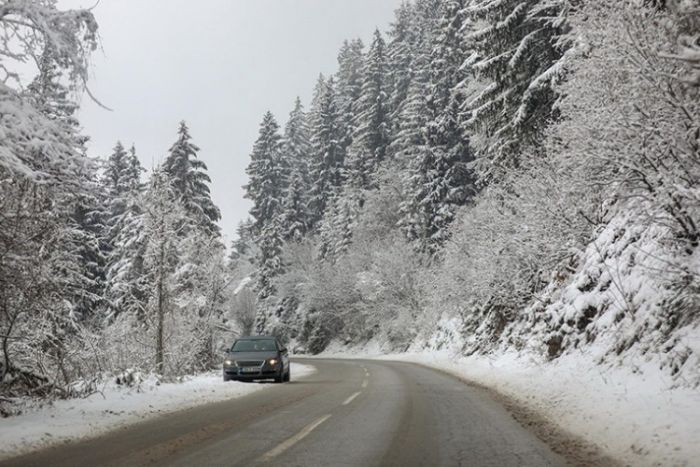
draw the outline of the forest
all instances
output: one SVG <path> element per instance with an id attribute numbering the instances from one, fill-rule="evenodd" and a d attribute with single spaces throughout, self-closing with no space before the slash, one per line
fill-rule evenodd
<path id="1" fill-rule="evenodd" d="M 246 196 L 253 206 L 231 245 L 223 245 L 219 210 L 211 198 L 207 168 L 185 122 L 173 122 L 173 142 L 162 163 L 148 173 L 140 164 L 135 148 L 116 142 L 112 153 L 101 158 L 89 156 L 78 118 L 78 96 L 88 92 L 90 55 L 99 47 L 98 25 L 89 10 L 60 10 L 54 0 L 11 0 L 0 2 L 0 337 L 0 413 L 9 413 L 15 397 L 62 398 L 91 394 L 102 379 L 131 367 L 173 378 L 217 366 L 225 344 L 239 334 L 272 333 L 282 337 L 296 353 L 320 353 L 330 345 L 359 346 L 376 341 L 387 351 L 454 346 L 463 354 L 526 350 L 554 359 L 573 349 L 600 344 L 600 359 L 631 359 L 659 353 L 664 371 L 684 377 L 683 384 L 700 385 L 700 372 L 689 372 L 699 357 L 690 340 L 700 318 L 700 187 L 700 3 L 696 0 L 622 0 L 412 0 L 401 5 L 388 31 L 377 30 L 369 43 L 349 38 L 339 51 L 337 72 L 317 78 L 311 103 L 293 102 L 284 125 L 269 111 L 263 117 L 247 171 Z M 24 84 L 17 69 L 29 63 L 37 66 L 36 77 Z"/>

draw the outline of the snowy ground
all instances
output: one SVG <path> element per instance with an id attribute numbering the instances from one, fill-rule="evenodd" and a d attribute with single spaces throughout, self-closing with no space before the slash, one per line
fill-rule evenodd
<path id="1" fill-rule="evenodd" d="M 686 388 L 668 389 L 671 385 L 655 367 L 638 368 L 636 372 L 620 367 L 606 367 L 595 365 L 583 354 L 565 356 L 552 363 L 540 361 L 513 354 L 492 358 L 481 356 L 460 357 L 447 352 L 434 352 L 381 355 L 379 351 L 353 354 L 352 358 L 364 357 L 416 362 L 447 371 L 464 379 L 490 388 L 534 412 L 561 429 L 599 447 L 604 454 L 628 465 L 641 466 L 700 466 L 700 391 Z M 350 358 L 347 351 L 336 355 Z M 322 356 L 337 356 L 331 351 Z"/>
<path id="2" fill-rule="evenodd" d="M 157 384 L 156 378 L 149 378 L 142 382 L 138 388 L 127 388 L 111 383 L 100 392 L 85 399 L 61 400 L 47 406 L 28 409 L 24 414 L 0 420 L 0 459 L 67 441 L 93 437 L 115 429 L 169 412 L 173 412 L 194 406 L 242 396 L 271 386 L 253 383 L 223 382 L 219 370 L 186 379 L 183 383 L 171 383 Z M 292 374 L 294 379 L 308 375 L 315 371 L 312 366 L 292 363 Z"/>

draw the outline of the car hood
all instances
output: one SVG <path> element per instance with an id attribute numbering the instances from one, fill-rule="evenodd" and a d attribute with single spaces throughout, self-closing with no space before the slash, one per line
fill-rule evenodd
<path id="1" fill-rule="evenodd" d="M 264 360 L 278 357 L 278 353 L 275 351 L 261 351 L 257 352 L 228 352 L 225 357 L 235 360 L 248 360 L 252 361 L 259 360 Z"/>

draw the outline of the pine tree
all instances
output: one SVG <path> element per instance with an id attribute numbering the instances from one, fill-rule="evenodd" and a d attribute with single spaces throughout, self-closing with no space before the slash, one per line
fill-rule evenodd
<path id="1" fill-rule="evenodd" d="M 300 240 L 306 233 L 311 222 L 311 218 L 308 208 L 308 200 L 310 188 L 309 166 L 311 162 L 311 147 L 309 139 L 309 132 L 303 107 L 298 97 L 294 108 L 290 114 L 285 130 L 282 147 L 282 157 L 286 162 L 285 166 L 289 168 L 285 183 L 286 190 L 282 204 L 281 225 L 285 240 Z"/>
<path id="2" fill-rule="evenodd" d="M 376 30 L 364 65 L 362 86 L 356 107 L 353 140 L 348 152 L 347 167 L 349 181 L 352 186 L 359 188 L 370 188 L 371 180 L 379 164 L 384 160 L 389 140 L 390 126 L 388 116 L 388 98 L 386 90 L 386 45 L 380 32 Z"/>
<path id="3" fill-rule="evenodd" d="M 252 232 L 259 250 L 257 259 L 258 273 L 257 290 L 261 300 L 268 298 L 274 293 L 273 279 L 281 270 L 281 261 L 280 257 L 283 238 L 281 219 L 285 189 L 285 175 L 288 169 L 282 156 L 282 138 L 279 133 L 279 126 L 272 113 L 268 111 L 264 116 L 260 127 L 259 136 L 255 143 L 251 156 L 251 161 L 246 171 L 249 177 L 249 183 L 245 186 L 247 198 L 254 202 L 250 212 L 254 220 L 251 226 Z"/>
<path id="4" fill-rule="evenodd" d="M 211 181 L 206 173 L 207 167 L 205 163 L 197 158 L 199 148 L 190 141 L 191 137 L 186 123 L 182 121 L 179 127 L 177 141 L 173 144 L 163 165 L 163 170 L 172 179 L 173 187 L 182 200 L 189 217 L 206 232 L 215 237 L 220 237 L 220 229 L 217 223 L 221 217 L 220 211 L 213 202 L 210 195 L 210 190 L 208 185 Z"/>
<path id="5" fill-rule="evenodd" d="M 336 75 L 337 106 L 339 117 L 340 144 L 342 151 L 346 153 L 352 142 L 355 129 L 356 106 L 360 96 L 362 86 L 364 57 L 363 53 L 364 45 L 360 38 L 350 41 L 344 41 L 338 56 L 338 71 Z"/>
<path id="6" fill-rule="evenodd" d="M 425 74 L 418 72 L 411 98 L 413 108 L 407 110 L 403 117 L 401 141 L 396 144 L 411 159 L 405 181 L 406 199 L 402 205 L 402 217 L 401 224 L 409 239 L 418 241 L 418 248 L 431 254 L 437 253 L 449 235 L 448 228 L 454 218 L 457 207 L 463 205 L 475 191 L 475 181 L 469 165 L 473 158 L 465 128 L 462 109 L 464 97 L 460 83 L 469 78 L 466 71 L 461 67 L 465 54 L 461 33 L 466 24 L 463 9 L 465 0 L 445 2 L 443 9 L 443 15 L 434 34 L 434 47 L 430 55 L 430 63 L 425 55 L 420 61 L 430 65 L 422 71 L 427 74 L 427 97 L 424 101 L 419 94 L 424 87 Z M 424 124 L 424 130 L 418 130 Z"/>
<path id="7" fill-rule="evenodd" d="M 65 270 L 65 290 L 71 294 L 72 313 L 78 317 L 85 317 L 95 312 L 101 301 L 104 273 L 105 258 L 101 249 L 100 238 L 102 228 L 103 214 L 97 180 L 97 165 L 94 160 L 87 158 L 85 145 L 89 138 L 80 134 L 79 123 L 75 115 L 78 109 L 77 103 L 71 98 L 73 91 L 69 85 L 64 84 L 64 72 L 59 69 L 56 52 L 53 47 L 46 46 L 39 61 L 39 73 L 28 87 L 28 97 L 34 107 L 39 110 L 51 121 L 60 126 L 68 136 L 67 140 L 71 145 L 71 151 L 78 155 L 83 161 L 71 187 L 74 195 L 66 217 L 65 233 L 62 237 L 66 243 L 63 248 L 74 257 L 72 268 Z"/>
<path id="8" fill-rule="evenodd" d="M 310 169 L 311 187 L 311 194 L 309 202 L 309 209 L 312 215 L 312 227 L 317 225 L 324 213 L 329 199 L 339 192 L 345 181 L 344 170 L 345 154 L 340 143 L 341 134 L 334 85 L 334 80 L 331 78 L 320 83 L 319 93 L 316 97 L 317 107 L 312 110 L 311 140 L 314 159 Z"/>
<path id="9" fill-rule="evenodd" d="M 259 249 L 259 254 L 257 260 L 258 267 L 257 286 L 258 297 L 261 301 L 265 300 L 274 295 L 275 289 L 273 282 L 274 278 L 283 272 L 281 258 L 283 242 L 283 238 L 279 219 L 276 217 L 263 226 L 257 238 L 256 242 Z"/>
<path id="10" fill-rule="evenodd" d="M 142 284 L 143 276 L 143 258 L 146 239 L 143 234 L 143 194 L 144 186 L 141 180 L 142 168 L 133 145 L 127 154 L 119 141 L 108 161 L 103 180 L 104 190 L 107 194 L 107 208 L 105 218 L 105 230 L 104 243 L 107 251 L 105 296 L 108 304 L 106 319 L 110 320 L 122 313 L 137 313 L 142 316 L 145 305 L 145 292 Z"/>
<path id="11" fill-rule="evenodd" d="M 106 245 L 105 249 L 108 254 L 114 247 L 115 239 L 119 234 L 119 228 L 120 220 L 127 210 L 127 206 L 134 194 L 142 189 L 140 178 L 143 169 L 136 155 L 134 146 L 128 154 L 122 143 L 118 141 L 107 161 L 101 182 L 103 194 L 106 205 L 104 216 L 105 231 L 103 237 L 103 241 Z"/>
<path id="12" fill-rule="evenodd" d="M 301 172 L 296 168 L 294 168 L 288 181 L 288 185 L 282 205 L 280 219 L 283 239 L 287 240 L 300 241 L 307 232 L 311 217 L 308 207 L 308 192 L 305 188 L 307 185 Z"/>
<path id="13" fill-rule="evenodd" d="M 388 72 L 386 78 L 386 87 L 389 101 L 388 110 L 391 122 L 395 126 L 392 130 L 392 137 L 398 130 L 398 126 L 403 105 L 408 96 L 409 87 L 415 73 L 414 62 L 416 54 L 416 46 L 421 32 L 418 28 L 415 7 L 413 3 L 404 1 L 396 11 L 394 21 L 388 34 L 390 38 L 387 49 Z"/>
<path id="14" fill-rule="evenodd" d="M 268 111 L 264 116 L 260 125 L 259 136 L 255 143 L 250 157 L 251 161 L 246 170 L 249 177 L 249 183 L 244 187 L 246 191 L 245 197 L 253 202 L 250 212 L 254 220 L 252 227 L 254 236 L 259 235 L 265 226 L 280 214 L 284 194 L 286 169 L 282 162 L 282 138 L 279 133 L 280 128 L 273 114 Z"/>
<path id="15" fill-rule="evenodd" d="M 400 111 L 396 119 L 397 125 L 394 136 L 390 145 L 390 151 L 393 155 L 396 167 L 397 166 L 403 174 L 411 162 L 419 157 L 426 144 L 425 135 L 426 124 L 431 120 L 427 99 L 429 88 L 428 58 L 426 54 L 419 54 L 414 60 L 415 71 L 410 83 L 405 101 L 402 103 Z"/>
<path id="16" fill-rule="evenodd" d="M 523 146 L 536 145 L 541 141 L 547 124 L 557 116 L 553 106 L 557 98 L 554 86 L 563 76 L 562 57 L 569 44 L 561 39 L 567 28 L 564 20 L 565 4 L 564 0 L 482 0 L 465 8 L 464 12 L 474 21 L 485 26 L 479 30 L 467 30 L 465 40 L 475 53 L 468 62 L 477 77 L 485 81 L 486 86 L 481 93 L 470 101 L 471 124 L 491 140 L 488 148 L 489 158 L 484 169 L 487 176 L 493 171 L 493 167 L 518 165 L 518 153 Z"/>
<path id="17" fill-rule="evenodd" d="M 253 222 L 249 217 L 246 220 L 240 221 L 236 229 L 237 238 L 231 242 L 231 251 L 229 255 L 229 261 L 232 263 L 248 256 L 253 247 L 254 241 L 252 237 L 251 230 Z"/>
<path id="18" fill-rule="evenodd" d="M 387 77 L 389 97 L 389 112 L 391 125 L 391 142 L 388 153 L 391 158 L 403 150 L 403 144 L 409 140 L 399 133 L 405 132 L 407 125 L 403 120 L 415 113 L 415 109 L 405 112 L 404 107 L 408 105 L 415 106 L 417 99 L 425 101 L 429 91 L 429 68 L 431 61 L 431 56 L 443 13 L 443 0 L 419 0 L 403 3 L 396 12 L 396 18 L 389 33 L 391 40 L 387 47 L 388 65 Z"/>
<path id="19" fill-rule="evenodd" d="M 148 239 L 144 233 L 144 201 L 142 190 L 133 190 L 123 196 L 124 212 L 114 220 L 112 230 L 115 232 L 107 262 L 105 296 L 108 305 L 104 319 L 108 322 L 123 314 L 134 316 L 138 322 L 143 322 L 147 303 L 148 291 L 148 285 L 145 279 L 144 259 L 146 244 Z"/>

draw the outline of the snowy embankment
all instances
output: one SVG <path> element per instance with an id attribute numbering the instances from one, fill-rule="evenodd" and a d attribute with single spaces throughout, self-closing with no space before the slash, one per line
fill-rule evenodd
<path id="1" fill-rule="evenodd" d="M 365 358 L 413 362 L 448 372 L 468 382 L 483 386 L 498 393 L 514 403 L 509 409 L 523 409 L 526 414 L 534 414 L 546 423 L 539 434 L 552 444 L 561 443 L 561 436 L 574 438 L 597 447 L 600 453 L 625 465 L 644 466 L 696 466 L 700 457 L 700 391 L 685 387 L 670 388 L 672 380 L 654 365 L 633 371 L 621 366 L 602 366 L 591 362 L 591 356 L 583 354 L 569 354 L 550 362 L 532 355 L 509 353 L 494 357 L 479 355 L 463 356 L 451 351 L 426 351 L 414 353 L 382 354 L 381 345 L 370 345 L 361 350 L 350 350 L 332 346 L 319 357 L 344 358 Z M 528 424 L 536 425 L 528 416 L 520 417 L 515 417 Z"/>
<path id="2" fill-rule="evenodd" d="M 445 353 L 385 355 L 378 358 L 416 362 L 449 372 L 469 381 L 488 387 L 509 398 L 526 409 L 534 412 L 559 429 L 596 446 L 605 454 L 628 465 L 696 466 L 700 457 L 700 394 L 697 390 L 686 388 L 669 389 L 670 381 L 653 368 L 641 373 L 635 373 L 623 367 L 606 368 L 590 363 L 590 359 L 582 355 L 566 355 L 550 364 L 509 353 L 495 358 L 480 356 L 458 357 Z"/>
<path id="3" fill-rule="evenodd" d="M 569 266 L 565 274 L 553 274 L 553 279 L 530 305 L 516 313 L 507 324 L 499 328 L 482 309 L 456 306 L 453 312 L 445 311 L 433 328 L 418 336 L 405 353 L 397 354 L 386 336 L 350 350 L 332 344 L 323 355 L 351 355 L 417 362 L 447 371 L 467 380 L 491 389 L 504 396 L 518 418 L 517 408 L 533 413 L 541 422 L 598 447 L 602 453 L 627 465 L 700 466 L 700 323 L 697 312 L 700 269 L 700 249 L 689 252 L 675 246 L 673 234 L 665 228 L 640 222 L 631 212 L 617 217 L 600 229 L 595 238 Z"/>
<path id="4" fill-rule="evenodd" d="M 59 400 L 49 405 L 27 408 L 24 414 L 0 420 L 0 459 L 5 458 L 63 442 L 95 437 L 110 431 L 154 417 L 204 404 L 240 397 L 271 386 L 261 384 L 237 382 L 223 382 L 220 371 L 213 371 L 185 379 L 179 383 L 159 383 L 155 377 L 150 377 L 131 387 L 120 386 L 113 381 L 106 385 L 100 392 L 84 399 Z M 293 363 L 291 370 L 294 379 L 309 375 L 316 370 L 311 366 Z"/>

